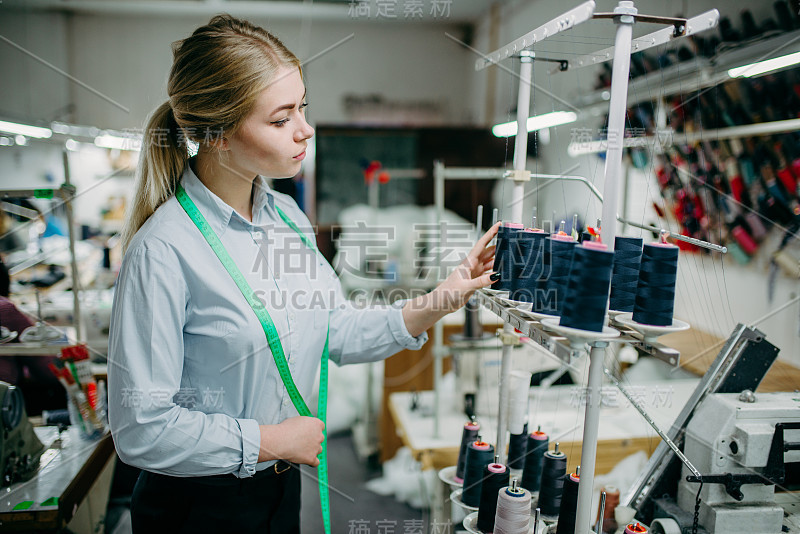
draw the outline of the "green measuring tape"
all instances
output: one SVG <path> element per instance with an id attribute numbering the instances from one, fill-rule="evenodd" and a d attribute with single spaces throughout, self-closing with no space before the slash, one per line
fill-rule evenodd
<path id="1" fill-rule="evenodd" d="M 313 416 L 295 384 L 288 365 L 276 327 L 265 307 L 255 296 L 252 289 L 218 237 L 195 204 L 179 183 L 176 192 L 176 198 L 203 236 L 238 287 L 256 315 L 264 331 L 276 365 L 284 385 L 298 413 L 303 416 Z M 317 469 L 318 473 L 320 498 L 325 533 L 330 534 L 330 514 L 327 459 L 327 430 L 323 429 L 322 451 L 318 457 L 320 461 Z M 330 328 L 329 323 L 321 359 L 320 386 L 317 418 L 326 423 L 328 371 L 328 343 Z M 314 244 L 276 204 L 275 208 L 282 220 L 299 235 L 303 243 L 316 252 Z"/>

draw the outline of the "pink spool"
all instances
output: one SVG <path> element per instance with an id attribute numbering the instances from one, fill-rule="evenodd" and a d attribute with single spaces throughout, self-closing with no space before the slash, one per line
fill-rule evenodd
<path id="1" fill-rule="evenodd" d="M 554 239 L 561 241 L 574 241 L 574 240 L 570 235 L 562 234 L 553 234 L 551 237 Z"/>
<path id="2" fill-rule="evenodd" d="M 601 250 L 605 251 L 608 250 L 607 245 L 601 242 L 595 241 L 585 241 L 580 245 L 585 248 L 595 250 Z"/>
<path id="3" fill-rule="evenodd" d="M 489 450 L 491 446 L 489 443 L 481 441 L 477 441 L 473 442 L 473 448 L 476 450 Z"/>
<path id="4" fill-rule="evenodd" d="M 503 226 L 507 228 L 519 229 L 523 229 L 524 225 L 521 223 L 517 223 L 505 222 L 507 223 L 503 223 Z"/>
<path id="5" fill-rule="evenodd" d="M 648 534 L 648 529 L 637 522 L 638 523 L 632 523 L 626 526 L 625 531 L 624 529 L 624 534 Z"/>
<path id="6" fill-rule="evenodd" d="M 505 472 L 506 470 L 506 466 L 501 464 L 493 463 L 487 466 L 488 471 L 492 473 L 497 473 L 501 474 Z"/>
<path id="7" fill-rule="evenodd" d="M 753 239 L 741 226 L 735 226 L 731 231 L 738 244 L 748 255 L 752 255 L 756 254 L 758 247 L 757 243 Z"/>

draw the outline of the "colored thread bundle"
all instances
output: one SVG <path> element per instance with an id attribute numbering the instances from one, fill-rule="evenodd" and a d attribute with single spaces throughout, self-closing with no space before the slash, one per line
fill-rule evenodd
<path id="1" fill-rule="evenodd" d="M 531 496 L 530 492 L 523 488 L 517 488 L 514 482 L 511 487 L 503 488 L 498 492 L 497 499 L 497 510 L 495 519 L 494 534 L 527 534 L 530 528 L 531 514 L 530 510 L 531 506 Z"/>
<path id="2" fill-rule="evenodd" d="M 468 444 L 476 440 L 480 429 L 480 424 L 474 421 L 469 421 L 464 425 L 456 468 L 456 473 L 454 477 L 456 482 L 463 483 L 466 461 L 466 455 Z"/>
<path id="3" fill-rule="evenodd" d="M 528 434 L 528 426 L 525 422 L 522 433 L 516 434 L 511 434 L 509 443 L 508 462 L 509 469 L 524 469 L 526 457 Z"/>
<path id="4" fill-rule="evenodd" d="M 638 283 L 642 252 L 643 242 L 642 238 L 626 237 L 615 237 L 615 251 L 610 297 L 610 309 L 625 312 L 633 312 L 635 299 Z"/>
<path id="5" fill-rule="evenodd" d="M 543 294 L 541 299 L 537 298 L 534 307 L 534 311 L 556 315 L 560 315 L 566 293 L 571 265 L 576 244 L 569 236 L 557 236 L 547 237 L 546 249 L 550 249 L 550 267 Z"/>
<path id="6" fill-rule="evenodd" d="M 574 256 L 564 301 L 562 307 L 560 325 L 566 327 L 597 332 L 602 331 L 605 319 L 605 313 L 611 280 L 614 257 L 614 252 L 608 250 L 604 244 L 596 242 L 588 242 L 575 248 Z"/>
<path id="7" fill-rule="evenodd" d="M 670 244 L 655 243 L 644 245 L 632 320 L 643 324 L 661 326 L 672 325 L 678 260 L 678 247 Z"/>
<path id="8" fill-rule="evenodd" d="M 519 262 L 520 258 L 518 250 L 518 240 L 517 235 L 523 227 L 523 224 L 511 223 L 505 223 L 498 230 L 496 238 L 495 258 L 492 270 L 500 274 L 500 278 L 492 284 L 491 289 L 510 291 L 513 278 L 513 267 L 515 262 Z"/>
<path id="9" fill-rule="evenodd" d="M 523 488 L 527 489 L 532 492 L 537 492 L 540 488 L 543 459 L 544 453 L 549 449 L 549 436 L 545 433 L 538 430 L 528 435 L 527 446 L 527 450 L 521 484 Z"/>
<path id="10" fill-rule="evenodd" d="M 498 493 L 509 485 L 509 473 L 507 467 L 501 464 L 495 463 L 490 463 L 484 469 L 480 502 L 477 519 L 477 528 L 483 532 L 490 533 L 494 530 L 498 499 Z"/>
<path id="11" fill-rule="evenodd" d="M 467 449 L 465 471 L 461 498 L 463 503 L 470 507 L 477 508 L 480 503 L 483 469 L 488 464 L 493 463 L 494 455 L 494 448 L 491 444 L 481 441 L 474 441 L 469 444 Z"/>
<path id="12" fill-rule="evenodd" d="M 576 520 L 579 476 L 577 472 L 564 477 L 564 484 L 557 527 L 556 534 L 574 534 Z"/>
<path id="13" fill-rule="evenodd" d="M 532 230 L 524 230 L 518 234 L 518 242 L 520 254 L 520 261 L 514 270 L 510 296 L 512 300 L 534 303 L 540 283 L 544 268 L 545 252 L 545 239 L 550 235 L 544 232 Z"/>
<path id="14" fill-rule="evenodd" d="M 606 486 L 600 491 L 606 493 L 606 504 L 603 515 L 603 520 L 601 528 L 603 532 L 597 534 L 602 534 L 608 532 L 616 532 L 617 528 L 617 524 L 614 518 L 614 512 L 620 501 L 620 490 L 613 486 Z M 597 520 L 599 520 L 600 511 L 598 508 L 598 515 Z"/>
<path id="15" fill-rule="evenodd" d="M 540 487 L 538 506 L 540 508 L 543 515 L 551 516 L 555 516 L 559 513 L 562 499 L 562 493 L 565 482 L 567 459 L 566 455 L 562 452 L 558 451 L 558 443 L 555 450 L 546 452 L 543 456 L 542 475 Z"/>

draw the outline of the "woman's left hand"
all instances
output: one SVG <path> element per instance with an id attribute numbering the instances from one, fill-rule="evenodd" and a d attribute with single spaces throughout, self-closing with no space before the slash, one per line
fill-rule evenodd
<path id="1" fill-rule="evenodd" d="M 493 266 L 495 250 L 495 246 L 488 246 L 490 241 L 497 233 L 501 223 L 499 221 L 487 231 L 477 242 L 467 256 L 453 271 L 434 291 L 437 295 L 436 302 L 445 307 L 442 311 L 449 313 L 457 310 L 464 306 L 472 294 L 478 289 L 490 285 L 494 281 L 489 277 L 493 274 L 491 270 Z"/>

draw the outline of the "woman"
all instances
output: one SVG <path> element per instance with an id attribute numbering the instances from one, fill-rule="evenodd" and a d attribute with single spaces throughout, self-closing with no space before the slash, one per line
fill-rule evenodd
<path id="1" fill-rule="evenodd" d="M 300 482 L 295 464 L 318 465 L 324 437 L 322 420 L 298 412 L 297 396 L 289 393 L 294 385 L 304 400 L 311 396 L 318 365 L 329 356 L 337 365 L 382 360 L 404 348 L 418 349 L 427 339 L 425 331 L 439 319 L 462 306 L 476 289 L 489 284 L 494 250 L 486 247 L 497 227 L 485 234 L 462 264 L 433 293 L 393 306 L 357 309 L 346 301 L 335 273 L 314 248 L 312 225 L 290 197 L 271 191 L 262 177 L 287 178 L 299 172 L 308 139 L 315 133 L 305 120 L 305 90 L 299 60 L 267 31 L 227 15 L 216 17 L 173 46 L 174 60 L 168 83 L 169 98 L 149 119 L 142 149 L 136 195 L 123 237 L 127 249 L 119 276 L 112 314 L 109 351 L 109 418 L 119 458 L 144 470 L 136 484 L 131 505 L 134 532 L 299 532 Z M 185 137 L 200 143 L 196 157 L 188 158 Z"/>

